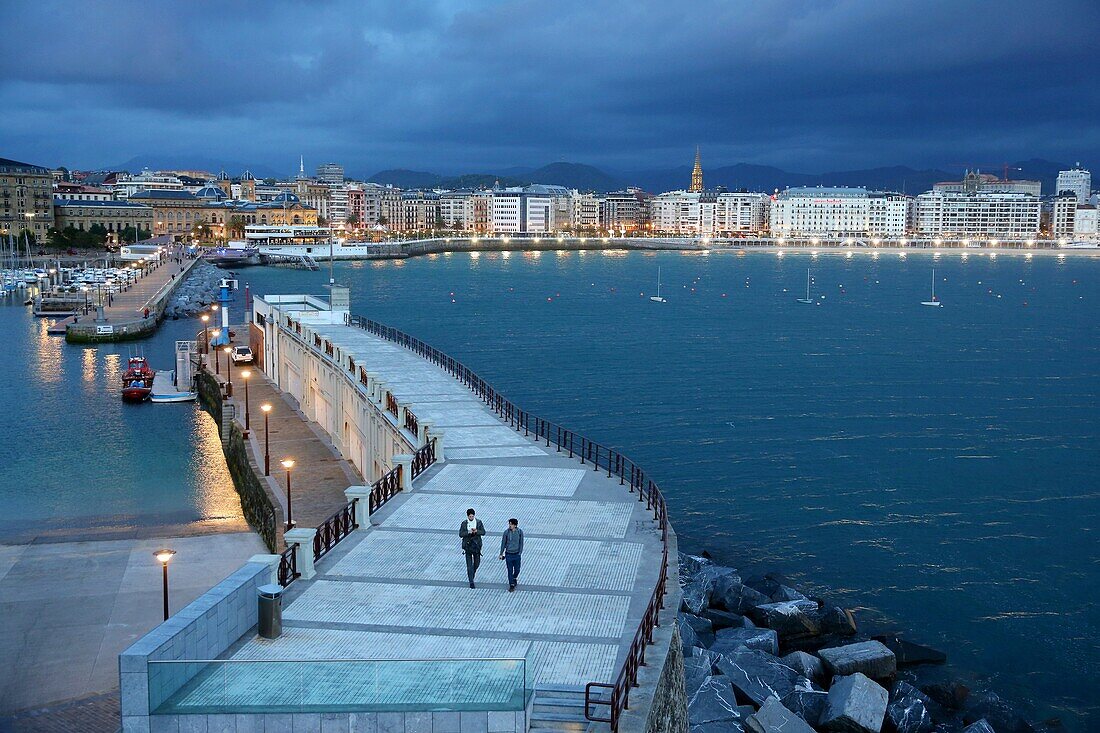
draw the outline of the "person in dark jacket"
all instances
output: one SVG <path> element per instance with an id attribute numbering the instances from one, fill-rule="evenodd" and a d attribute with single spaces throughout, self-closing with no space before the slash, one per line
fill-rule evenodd
<path id="1" fill-rule="evenodd" d="M 508 528 L 502 535 L 500 554 L 500 559 L 505 560 L 508 578 L 509 592 L 515 591 L 520 571 L 524 537 L 522 531 L 518 527 L 518 520 L 512 517 L 508 522 Z"/>
<path id="2" fill-rule="evenodd" d="M 460 524 L 459 533 L 462 548 L 466 561 L 466 565 L 470 588 L 475 588 L 475 575 L 480 563 L 485 531 L 482 521 L 476 518 L 475 510 L 471 507 L 467 512 L 467 519 Z"/>

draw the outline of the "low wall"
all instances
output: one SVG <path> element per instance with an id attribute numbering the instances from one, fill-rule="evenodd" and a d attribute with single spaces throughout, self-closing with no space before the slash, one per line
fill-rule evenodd
<path id="1" fill-rule="evenodd" d="M 228 469 L 241 502 L 242 510 L 246 520 L 261 537 L 270 552 L 278 552 L 282 542 L 282 529 L 275 506 L 257 461 L 253 457 L 248 442 L 234 420 L 227 423 L 223 418 L 222 387 L 208 371 L 203 370 L 196 373 L 197 390 L 201 405 L 214 419 L 222 436 L 223 451 Z"/>
<path id="2" fill-rule="evenodd" d="M 703 245 L 690 241 L 670 239 L 630 238 L 613 238 L 605 243 L 601 237 L 588 237 L 582 242 L 579 238 L 571 237 L 558 241 L 556 237 L 547 236 L 536 239 L 532 237 L 512 237 L 506 242 L 499 238 L 480 238 L 475 242 L 469 238 L 433 239 L 403 244 L 403 256 L 412 257 L 438 253 L 480 251 L 492 252 L 499 251 L 566 251 L 589 250 L 701 250 Z"/>
<path id="3" fill-rule="evenodd" d="M 526 712 L 483 712 L 424 712 L 290 713 L 183 715 L 152 716 L 151 733 L 162 731 L 216 731 L 220 733 L 290 733 L 294 730 L 321 733 L 336 731 L 347 733 L 527 733 Z M 123 733 L 130 733 L 124 726 Z"/>
<path id="4" fill-rule="evenodd" d="M 638 687 L 630 690 L 630 707 L 622 712 L 618 724 L 618 733 L 689 733 L 687 699 L 684 684 L 684 663 L 682 645 L 676 620 L 682 594 L 679 582 L 677 539 L 670 526 L 668 538 L 668 574 L 666 580 L 667 591 L 663 608 L 659 614 L 660 626 L 654 630 L 653 644 L 646 649 L 646 663 L 638 672 Z"/>
<path id="5" fill-rule="evenodd" d="M 254 627 L 258 620 L 257 590 L 259 586 L 274 582 L 272 563 L 253 560 L 245 565 L 137 641 L 119 656 L 122 726 L 123 733 L 149 733 L 151 725 L 159 716 L 150 716 L 150 701 L 155 706 L 168 698 L 198 673 L 204 665 L 150 665 L 149 661 L 194 660 L 214 660 Z"/>

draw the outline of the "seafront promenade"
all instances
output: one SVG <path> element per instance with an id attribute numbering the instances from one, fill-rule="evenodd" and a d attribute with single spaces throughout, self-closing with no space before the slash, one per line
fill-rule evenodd
<path id="1" fill-rule="evenodd" d="M 655 489 L 625 458 L 529 415 L 522 419 L 513 407 L 419 354 L 354 324 L 314 322 L 303 312 L 292 330 L 284 319 L 268 318 L 261 360 L 273 384 L 249 392 L 253 411 L 259 398 L 288 408 L 279 418 L 280 432 L 304 417 L 353 463 L 363 466 L 358 442 L 328 431 L 364 405 L 388 421 L 388 430 L 411 445 L 425 438 L 429 444 L 415 456 L 375 455 L 386 475 L 372 486 L 346 486 L 347 494 L 326 525 L 308 524 L 299 513 L 279 574 L 285 584 L 282 636 L 273 640 L 256 636 L 254 588 L 269 571 L 258 557 L 206 598 L 129 649 L 122 658 L 124 731 L 150 724 L 184 727 L 202 716 L 236 730 L 281 730 L 283 725 L 333 724 L 343 730 L 406 730 L 523 731 L 530 726 L 566 728 L 585 725 L 585 686 L 591 683 L 591 717 L 610 716 L 611 689 L 616 690 L 615 722 L 620 729 L 643 730 L 655 693 L 668 654 L 677 599 L 674 539 Z M 243 636 L 228 640 L 183 680 L 157 659 L 199 659 L 180 647 L 211 633 L 200 620 L 225 604 Z M 469 588 L 457 531 L 468 507 L 475 507 L 488 532 L 476 588 Z M 516 517 L 527 535 L 518 590 L 509 594 L 497 547 L 508 517 Z M 640 678 L 627 711 L 621 696 L 624 665 Z M 502 679 L 499 666 L 511 661 L 523 667 L 518 708 L 514 680 Z M 477 670 L 477 684 L 457 684 L 464 674 Z M 253 451 L 262 428 L 252 414 Z M 325 390 L 350 372 L 355 377 L 331 392 Z M 365 674 L 366 659 L 384 668 Z M 384 674 L 390 683 L 378 688 L 374 674 Z M 662 592 L 665 572 L 671 577 L 667 599 Z M 649 667 L 635 666 L 645 648 Z M 303 675 L 309 678 L 307 698 L 301 696 Z M 128 684 L 147 693 L 127 697 Z M 242 387 L 234 377 L 234 397 L 240 399 Z M 394 474 L 392 490 L 378 490 Z M 305 369 L 288 385 L 290 371 Z M 354 528 L 338 518 L 355 516 Z M 351 403 L 345 390 L 359 388 Z M 283 439 L 288 455 L 296 443 Z"/>

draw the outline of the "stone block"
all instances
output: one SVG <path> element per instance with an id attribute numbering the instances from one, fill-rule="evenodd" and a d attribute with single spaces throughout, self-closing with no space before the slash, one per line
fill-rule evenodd
<path id="1" fill-rule="evenodd" d="M 698 616 L 709 607 L 711 592 L 714 586 L 712 581 L 705 579 L 696 579 L 683 586 L 681 602 L 682 610 L 688 613 Z"/>
<path id="2" fill-rule="evenodd" d="M 688 718 L 691 724 L 697 724 L 740 719 L 741 714 L 738 710 L 738 704 L 730 681 L 726 676 L 719 675 L 708 677 L 698 689 L 688 699 Z"/>
<path id="3" fill-rule="evenodd" d="M 178 715 L 180 733 L 208 733 L 208 716 L 204 715 Z"/>
<path id="4" fill-rule="evenodd" d="M 896 673 L 896 659 L 893 652 L 879 641 L 867 641 L 848 645 L 823 649 L 818 652 L 818 656 L 824 661 L 827 668 L 832 674 L 841 676 L 859 673 L 874 679 L 885 679 L 893 677 Z"/>
<path id="5" fill-rule="evenodd" d="M 158 715 L 149 717 L 150 733 L 179 733 L 179 724 L 178 717 L 174 715 Z"/>
<path id="6" fill-rule="evenodd" d="M 795 651 L 781 658 L 783 662 L 795 670 L 808 679 L 818 684 L 822 684 L 825 680 L 826 673 L 823 663 L 818 657 L 803 651 Z"/>
<path id="7" fill-rule="evenodd" d="M 433 733 L 432 712 L 406 712 L 404 721 L 405 733 Z"/>
<path id="8" fill-rule="evenodd" d="M 207 733 L 237 733 L 236 719 L 235 715 L 227 714 L 211 714 L 207 716 Z"/>
<path id="9" fill-rule="evenodd" d="M 712 608 L 708 608 L 703 614 L 703 618 L 711 621 L 712 629 L 716 631 L 726 628 L 739 628 L 745 626 L 745 620 L 742 615 L 728 611 Z"/>
<path id="10" fill-rule="evenodd" d="M 404 733 L 404 713 L 384 712 L 382 713 L 377 713 L 377 733 Z"/>
<path id="11" fill-rule="evenodd" d="M 825 709 L 821 716 L 820 725 L 824 730 L 851 733 L 879 733 L 882 727 L 888 702 L 888 692 L 868 677 L 858 672 L 852 675 L 837 677 L 833 682 L 828 694 Z"/>
<path id="12" fill-rule="evenodd" d="M 702 557 L 689 555 L 684 553 L 678 553 L 678 561 L 681 577 L 689 580 L 693 577 L 705 567 L 712 564 L 710 560 Z"/>
<path id="13" fill-rule="evenodd" d="M 798 600 L 807 600 L 807 597 L 798 591 L 786 585 L 781 584 L 778 589 L 769 596 L 773 602 L 780 602 Z"/>
<path id="14" fill-rule="evenodd" d="M 269 713 L 264 715 L 264 733 L 293 733 L 293 716 L 290 714 L 273 714 Z"/>
<path id="15" fill-rule="evenodd" d="M 749 609 L 758 605 L 771 602 L 770 598 L 743 584 L 737 575 L 724 575 L 717 579 L 711 597 L 713 604 L 733 613 L 743 614 Z"/>
<path id="16" fill-rule="evenodd" d="M 759 710 L 745 721 L 745 730 L 754 733 L 814 733 L 813 728 L 793 713 L 785 708 L 781 702 L 774 696 L 767 698 Z"/>
<path id="17" fill-rule="evenodd" d="M 264 728 L 264 716 L 261 714 L 237 714 L 235 717 L 236 721 L 237 733 L 265 733 Z"/>
<path id="18" fill-rule="evenodd" d="M 678 618 L 681 622 L 681 629 L 685 623 L 693 629 L 700 642 L 700 646 L 708 647 L 714 642 L 714 631 L 712 623 L 709 619 L 704 618 L 687 613 L 681 613 Z"/>
<path id="19" fill-rule="evenodd" d="M 743 721 L 739 720 L 727 720 L 698 724 L 691 724 L 689 727 L 689 733 L 744 733 Z M 745 707 L 749 712 L 751 715 L 752 707 Z"/>
<path id="20" fill-rule="evenodd" d="M 857 625 L 853 614 L 849 611 L 836 606 L 825 606 L 807 615 L 816 621 L 822 633 L 835 635 L 843 637 L 855 635 L 857 631 Z"/>
<path id="21" fill-rule="evenodd" d="M 150 733 L 150 720 L 149 716 L 122 716 L 122 733 Z"/>
<path id="22" fill-rule="evenodd" d="M 699 656 L 685 656 L 684 663 L 684 687 L 686 696 L 690 699 L 691 697 L 713 673 L 713 662 L 709 657 Z M 438 730 L 432 733 L 440 733 Z"/>
<path id="23" fill-rule="evenodd" d="M 784 696 L 797 689 L 813 690 L 811 682 L 772 655 L 762 651 L 751 649 L 741 649 L 719 658 L 715 666 L 728 678 L 739 695 L 759 706 L 770 696 Z"/>
<path id="24" fill-rule="evenodd" d="M 487 733 L 488 728 L 487 713 L 483 711 L 479 712 L 460 712 L 460 733 Z"/>
<path id="25" fill-rule="evenodd" d="M 293 713 L 293 733 L 320 733 L 321 722 L 319 713 Z"/>
<path id="26" fill-rule="evenodd" d="M 348 713 L 323 713 L 321 716 L 321 733 L 350 733 L 350 722 Z M 431 729 L 430 724 L 428 729 L 430 733 Z"/>
<path id="27" fill-rule="evenodd" d="M 773 655 L 778 654 L 778 635 L 773 629 L 743 628 L 722 629 L 717 633 L 715 641 L 709 649 L 722 655 L 726 655 L 740 649 L 757 649 Z"/>
<path id="28" fill-rule="evenodd" d="M 827 693 L 823 690 L 816 690 L 796 689 L 786 695 L 782 700 L 784 707 L 815 728 L 819 723 L 824 710 L 827 699 Z"/>
<path id="29" fill-rule="evenodd" d="M 984 719 L 980 719 L 964 728 L 962 733 L 997 733 L 990 723 Z"/>
<path id="30" fill-rule="evenodd" d="M 350 733 L 378 733 L 378 713 L 352 713 L 349 719 L 350 729 Z M 457 713 L 444 713 L 442 714 L 433 714 L 433 725 L 434 727 L 435 715 L 455 715 L 455 726 L 454 730 L 441 731 L 438 733 L 457 733 Z"/>
<path id="31" fill-rule="evenodd" d="M 437 712 L 432 714 L 433 718 L 433 733 L 460 733 L 460 714 L 457 712 Z"/>
<path id="32" fill-rule="evenodd" d="M 143 716 L 149 713 L 149 701 L 148 678 L 147 673 L 133 672 L 120 673 L 120 695 L 121 715 L 126 716 Z"/>
<path id="33" fill-rule="evenodd" d="M 882 643 L 894 653 L 899 667 L 904 667 L 922 664 L 944 664 L 947 660 L 946 654 L 930 647 L 907 641 L 896 636 L 883 635 L 872 637 Z"/>
<path id="34" fill-rule="evenodd" d="M 903 681 L 899 681 L 894 686 L 890 693 L 886 716 L 898 733 L 929 733 L 934 729 L 934 724 L 929 707 L 931 703 L 928 697 L 911 685 Z"/>
<path id="35" fill-rule="evenodd" d="M 792 600 L 762 604 L 748 610 L 747 615 L 758 624 L 774 630 L 781 636 L 817 635 L 820 630 L 819 624 L 811 616 L 818 608 L 816 603 L 806 600 Z"/>
<path id="36" fill-rule="evenodd" d="M 487 725 L 489 733 L 514 733 L 516 721 L 515 715 L 513 711 L 489 711 L 487 714 Z M 430 729 L 427 733 L 434 733 Z"/>
<path id="37" fill-rule="evenodd" d="M 690 655 L 693 648 L 698 648 L 704 646 L 693 628 L 681 618 L 687 614 L 679 614 L 677 617 L 677 624 L 679 628 L 679 634 L 684 655 Z"/>

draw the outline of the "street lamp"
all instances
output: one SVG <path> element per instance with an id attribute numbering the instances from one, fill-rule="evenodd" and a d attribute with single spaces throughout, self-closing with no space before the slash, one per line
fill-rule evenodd
<path id="1" fill-rule="evenodd" d="M 268 419 L 273 406 L 269 403 L 265 403 L 261 405 L 261 409 L 264 415 L 264 475 L 269 477 L 270 473 L 269 433 L 269 424 Z"/>
<path id="2" fill-rule="evenodd" d="M 245 397 L 245 435 L 247 438 L 250 428 L 249 392 L 249 378 L 251 374 L 250 370 L 241 370 L 241 377 L 244 381 Z"/>
<path id="3" fill-rule="evenodd" d="M 226 356 L 227 368 L 227 374 L 226 397 L 232 397 L 232 375 L 231 371 L 232 365 L 231 356 L 232 346 L 226 345 L 223 350 Z"/>
<path id="4" fill-rule="evenodd" d="M 169 617 L 169 596 L 168 573 L 168 563 L 176 553 L 174 550 L 165 548 L 154 552 L 154 557 L 162 564 L 163 590 L 163 617 L 166 622 Z"/>
<path id="5" fill-rule="evenodd" d="M 286 486 L 287 508 L 287 521 L 285 531 L 289 531 L 294 528 L 295 523 L 292 517 L 292 505 L 291 482 L 291 470 L 295 462 L 291 459 L 285 459 L 280 462 L 286 471 Z"/>
<path id="6" fill-rule="evenodd" d="M 210 319 L 209 314 L 202 314 L 200 318 L 203 324 L 204 344 L 204 353 L 209 353 L 209 348 L 210 344 L 209 337 L 209 330 L 208 323 Z"/>
<path id="7" fill-rule="evenodd" d="M 220 376 L 220 359 L 218 351 L 214 350 L 215 373 Z M 212 338 L 217 339 L 221 333 L 220 329 L 215 328 L 211 333 Z"/>

